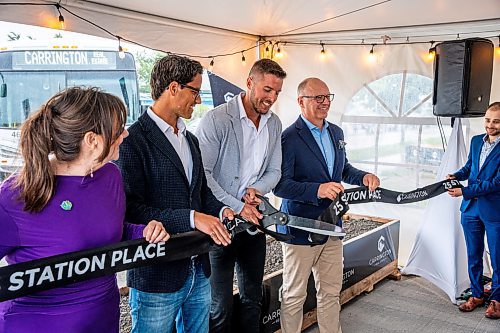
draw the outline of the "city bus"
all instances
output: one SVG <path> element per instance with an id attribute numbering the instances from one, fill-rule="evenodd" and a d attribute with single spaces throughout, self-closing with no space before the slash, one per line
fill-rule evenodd
<path id="1" fill-rule="evenodd" d="M 17 170 L 22 163 L 18 150 L 20 127 L 29 114 L 38 110 L 41 105 L 56 93 L 67 87 L 76 86 L 96 86 L 121 98 L 127 107 L 128 111 L 127 124 L 133 123 L 140 115 L 140 107 L 137 75 L 133 56 L 129 53 L 94 47 L 85 48 L 66 45 L 54 45 L 48 47 L 0 48 L 0 179 Z"/>

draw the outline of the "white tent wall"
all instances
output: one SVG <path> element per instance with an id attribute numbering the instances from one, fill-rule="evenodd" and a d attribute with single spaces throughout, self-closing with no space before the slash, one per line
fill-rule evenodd
<path id="1" fill-rule="evenodd" d="M 433 78 L 433 63 L 427 59 L 429 44 L 389 45 L 376 46 L 374 51 L 377 55 L 377 61 L 373 63 L 368 63 L 367 58 L 371 45 L 361 46 L 325 46 L 327 53 L 326 59 L 321 59 L 320 54 L 321 46 L 296 46 L 292 45 L 284 47 L 284 57 L 278 61 L 287 72 L 288 76 L 285 80 L 282 93 L 274 109 L 282 121 L 284 129 L 295 121 L 300 112 L 297 102 L 297 86 L 306 77 L 319 77 L 328 84 L 331 92 L 335 93 L 335 98 L 333 102 L 328 120 L 336 124 L 340 124 L 342 116 L 349 101 L 357 91 L 367 84 L 384 76 L 405 71 Z M 401 237 L 399 253 L 399 262 L 403 267 L 407 260 L 417 232 L 424 215 L 425 205 L 395 205 L 380 203 L 354 205 L 350 207 L 351 212 L 365 215 L 398 218 L 401 222 Z M 494 63 L 493 81 L 490 101 L 500 101 L 500 57 L 496 55 Z M 484 132 L 482 117 L 474 119 L 464 119 L 464 125 L 470 124 L 467 141 L 474 135 Z M 450 118 L 442 118 L 444 126 L 450 127 Z M 410 182 L 405 188 L 409 191 L 414 188 Z M 347 152 L 349 158 L 349 141 L 347 141 Z"/>
<path id="2" fill-rule="evenodd" d="M 286 70 L 288 75 L 284 83 L 283 91 L 275 109 L 285 127 L 294 122 L 300 112 L 297 102 L 297 86 L 304 79 L 308 77 L 318 77 L 327 83 L 331 92 L 336 94 L 330 110 L 329 120 L 338 124 L 347 104 L 354 94 L 366 84 L 388 74 L 399 73 L 404 70 L 425 76 L 432 77 L 432 62 L 426 62 L 422 60 L 427 56 L 429 44 L 409 44 L 407 45 L 382 45 L 374 47 L 377 58 L 376 63 L 370 63 L 367 58 L 372 45 L 358 46 L 325 46 L 326 54 L 325 59 L 321 59 L 320 54 L 321 46 L 284 46 L 285 52 L 283 59 L 278 61 Z"/>

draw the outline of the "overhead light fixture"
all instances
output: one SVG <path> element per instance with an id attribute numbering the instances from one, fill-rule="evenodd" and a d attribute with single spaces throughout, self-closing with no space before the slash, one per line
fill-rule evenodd
<path id="1" fill-rule="evenodd" d="M 434 41 L 430 41 L 431 45 L 429 49 L 427 57 L 429 61 L 430 61 L 434 60 L 435 56 L 435 47 L 433 47 L 433 46 L 435 42 Z"/>
<path id="2" fill-rule="evenodd" d="M 277 50 L 275 56 L 277 58 L 282 58 L 283 56 L 283 52 L 282 54 L 281 48 L 279 44 L 279 41 L 277 44 Z"/>
<path id="3" fill-rule="evenodd" d="M 498 45 L 496 49 L 496 55 L 499 56 L 500 56 L 500 34 L 498 37 L 499 40 Z"/>
<path id="4" fill-rule="evenodd" d="M 214 59 L 212 56 L 212 58 L 209 65 L 209 71 L 212 72 L 213 72 L 214 64 Z"/>
<path id="5" fill-rule="evenodd" d="M 118 52 L 119 52 L 118 54 L 120 59 L 124 59 L 125 57 L 125 53 L 123 47 L 121 45 L 121 37 L 117 36 L 118 42 Z"/>
<path id="6" fill-rule="evenodd" d="M 372 44 L 372 46 L 369 52 L 368 59 L 368 60 L 370 63 L 374 63 L 376 60 L 376 56 L 374 52 L 374 46 L 377 44 Z"/>
<path id="7" fill-rule="evenodd" d="M 320 44 L 322 49 L 321 49 L 320 53 L 320 57 L 322 60 L 326 58 L 326 52 L 324 47 L 324 43 L 321 42 Z"/>
<path id="8" fill-rule="evenodd" d="M 242 56 L 241 61 L 242 61 L 242 65 L 245 66 L 246 64 L 246 59 L 244 55 L 243 51 L 241 52 Z"/>
<path id="9" fill-rule="evenodd" d="M 61 7 L 60 4 L 57 4 L 55 5 L 58 11 L 59 15 L 58 20 L 60 25 L 60 29 L 64 30 L 65 28 L 65 23 L 64 18 L 60 10 Z"/>

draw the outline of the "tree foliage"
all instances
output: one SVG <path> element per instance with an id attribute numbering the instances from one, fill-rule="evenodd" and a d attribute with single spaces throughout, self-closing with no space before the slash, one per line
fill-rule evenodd
<path id="1" fill-rule="evenodd" d="M 150 78 L 150 74 L 155 62 L 159 59 L 165 56 L 165 54 L 160 52 L 153 52 L 155 53 L 147 52 L 136 53 L 135 57 L 137 72 L 139 84 L 139 89 L 140 93 L 150 93 L 150 83 L 149 85 Z"/>

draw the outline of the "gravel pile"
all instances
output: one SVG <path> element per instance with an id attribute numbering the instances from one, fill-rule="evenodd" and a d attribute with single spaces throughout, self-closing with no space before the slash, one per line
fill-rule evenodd
<path id="1" fill-rule="evenodd" d="M 264 271 L 264 275 L 266 275 L 276 271 L 282 269 L 283 263 L 281 243 L 277 241 L 274 241 L 272 238 L 268 240 L 266 251 L 266 259 Z M 348 240 L 369 231 L 383 225 L 382 223 L 362 218 L 360 219 L 351 219 L 344 221 L 343 225 L 346 232 L 346 236 L 343 241 Z M 131 328 L 130 309 L 128 303 L 128 295 L 121 296 L 120 309 L 121 313 L 120 328 L 120 333 L 126 333 L 130 332 Z M 236 277 L 233 282 L 236 288 Z"/>

